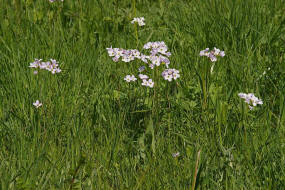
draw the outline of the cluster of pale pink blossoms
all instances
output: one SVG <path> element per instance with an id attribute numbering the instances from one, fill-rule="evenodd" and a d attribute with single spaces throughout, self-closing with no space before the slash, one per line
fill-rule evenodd
<path id="1" fill-rule="evenodd" d="M 63 2 L 65 0 L 48 0 L 52 3 L 56 1 L 59 1 Z"/>
<path id="2" fill-rule="evenodd" d="M 162 72 L 162 75 L 165 80 L 172 81 L 173 79 L 175 80 L 180 77 L 179 71 L 175 69 L 166 69 L 166 70 Z"/>
<path id="3" fill-rule="evenodd" d="M 247 93 L 249 94 L 243 93 L 239 93 L 238 96 L 243 99 L 245 100 L 245 101 L 248 105 L 250 110 L 251 110 L 256 106 L 259 104 L 260 105 L 264 104 L 263 103 L 263 101 L 262 100 L 257 98 L 253 93 Z"/>
<path id="4" fill-rule="evenodd" d="M 44 62 L 43 63 L 42 59 L 35 59 L 35 61 L 31 63 L 29 67 L 32 68 L 44 70 L 50 71 L 53 74 L 60 73 L 61 71 L 61 69 L 60 69 L 57 61 L 53 59 L 50 59 L 50 61 Z M 37 74 L 38 72 L 38 70 L 34 71 L 34 74 Z"/>
<path id="5" fill-rule="evenodd" d="M 126 76 L 125 76 L 124 80 L 129 83 L 129 82 L 133 81 L 134 82 L 138 79 L 133 75 L 128 75 Z"/>
<path id="6" fill-rule="evenodd" d="M 121 48 L 106 48 L 109 56 L 112 57 L 113 61 L 116 62 L 120 61 L 120 60 L 124 62 L 130 62 L 136 59 L 141 61 L 145 63 L 152 69 L 161 65 L 165 65 L 167 69 L 162 72 L 162 77 L 166 80 L 170 81 L 175 80 L 180 77 L 179 71 L 175 69 L 169 69 L 169 66 L 170 62 L 169 58 L 171 54 L 168 50 L 168 48 L 165 43 L 166 42 L 161 41 L 161 42 L 157 41 L 159 42 L 149 42 L 144 45 L 143 48 L 150 51 L 150 55 L 146 55 L 140 52 L 139 50 L 135 49 L 130 49 L 126 50 Z M 155 85 L 154 84 L 153 80 L 148 77 L 149 76 L 143 74 L 139 74 L 139 77 L 142 81 L 141 85 L 146 86 L 151 88 Z M 123 79 L 127 82 L 134 82 L 138 79 L 133 75 L 128 75 Z M 142 72 L 146 70 L 145 66 L 143 66 L 139 68 L 139 72 Z"/>
<path id="7" fill-rule="evenodd" d="M 215 48 L 211 51 L 210 52 L 209 48 L 207 48 L 204 50 L 200 51 L 200 56 L 205 56 L 209 58 L 211 58 L 209 59 L 213 62 L 216 62 L 217 60 L 217 56 L 223 57 L 225 56 L 225 52 L 220 50 L 221 49 L 218 49 L 214 47 Z"/>
<path id="8" fill-rule="evenodd" d="M 137 23 L 138 23 L 139 26 L 144 26 L 145 24 L 144 20 L 145 21 L 144 17 L 139 17 L 141 18 L 134 18 L 131 22 L 132 24 Z"/>

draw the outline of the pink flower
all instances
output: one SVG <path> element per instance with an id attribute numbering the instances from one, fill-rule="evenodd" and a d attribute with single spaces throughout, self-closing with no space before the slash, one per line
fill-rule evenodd
<path id="1" fill-rule="evenodd" d="M 38 108 L 43 105 L 42 104 L 42 103 L 39 102 L 39 100 L 35 100 L 37 101 L 32 104 L 37 108 Z"/>

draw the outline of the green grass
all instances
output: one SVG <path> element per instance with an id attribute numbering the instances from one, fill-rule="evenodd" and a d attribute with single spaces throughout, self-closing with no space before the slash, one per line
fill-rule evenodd
<path id="1" fill-rule="evenodd" d="M 172 189 L 273 189 L 281 189 L 285 187 L 285 56 L 285 5 L 283 0 L 183 0 L 132 0 L 68 0 L 52 3 L 47 0 L 0 0 L 0 189 Z M 141 48 L 149 41 L 165 41 L 171 52 L 171 67 L 179 70 L 182 76 L 176 82 L 156 84 L 156 96 L 153 89 L 144 88 L 139 83 L 128 86 L 123 79 L 126 74 L 136 73 L 140 63 L 113 63 L 105 48 L 112 46 L 128 49 Z M 28 66 L 35 58 L 41 58 L 45 60 L 52 58 L 58 60 L 63 71 L 56 75 L 44 71 L 35 76 Z M 226 56 L 216 61 L 213 74 L 207 73 L 210 62 L 205 58 L 199 56 L 199 52 L 207 47 L 215 47 L 225 50 Z M 252 92 L 265 103 L 252 111 L 248 110 L 246 104 L 237 96 L 239 92 Z M 145 16 L 146 26 L 138 28 L 138 43 L 136 38 L 134 25 L 129 22 L 135 17 Z M 32 103 L 38 98 L 44 105 L 37 110 Z M 203 95 L 202 87 L 204 79 L 208 82 Z M 174 152 L 180 152 L 180 156 L 176 158 L 171 157 Z M 203 105 L 205 93 L 207 104 Z M 196 157 L 200 150 L 200 160 Z M 197 175 L 194 174 L 198 162 Z M 267 69 L 266 75 L 261 74 Z"/>

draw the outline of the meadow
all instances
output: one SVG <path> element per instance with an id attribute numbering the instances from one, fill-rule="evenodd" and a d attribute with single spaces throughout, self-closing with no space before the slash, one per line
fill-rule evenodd
<path id="1" fill-rule="evenodd" d="M 285 4 L 283 0 L 68 0 L 51 2 L 47 0 L 0 0 L 0 189 L 38 190 L 43 189 L 198 189 L 285 189 L 285 13 Z M 180 77 L 171 81 L 164 80 L 161 74 L 165 68 L 165 63 L 151 69 L 148 64 L 136 59 L 130 62 L 119 61 L 115 63 L 106 48 L 136 49 L 148 55 L 149 50 L 144 48 L 145 43 L 159 41 L 164 42 L 171 54 L 169 68 L 178 69 Z M 55 60 L 61 69 L 54 73 L 41 69 L 29 67 L 36 59 Z M 207 56 L 200 56 L 201 50 L 215 47 L 225 52 L 225 56 L 217 57 L 217 61 L 212 62 Z M 140 66 L 145 66 L 143 73 L 151 76 L 154 81 L 154 87 L 144 86 L 138 76 Z M 254 101 L 249 99 L 247 104 L 238 93 L 253 93 L 263 103 L 249 108 Z M 138 17 L 144 17 L 145 25 L 141 26 L 130 21 Z M 134 75 L 138 80 L 129 82 L 124 79 L 128 75 Z"/>

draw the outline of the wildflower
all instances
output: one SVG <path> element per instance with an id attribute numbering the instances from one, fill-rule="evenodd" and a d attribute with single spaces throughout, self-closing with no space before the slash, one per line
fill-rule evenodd
<path id="1" fill-rule="evenodd" d="M 32 104 L 37 108 L 38 108 L 43 105 L 42 104 L 42 103 L 39 102 L 39 100 L 35 100 L 37 101 Z"/>
<path id="2" fill-rule="evenodd" d="M 39 64 L 39 68 L 42 69 L 47 69 L 47 68 L 49 64 L 49 62 L 42 62 Z"/>
<path id="3" fill-rule="evenodd" d="M 215 50 L 209 51 L 209 48 L 204 49 L 206 50 L 201 50 L 200 52 L 200 56 L 205 56 L 209 58 L 211 58 L 209 59 L 213 62 L 216 62 L 217 60 L 217 56 L 223 57 L 225 56 L 225 52 L 220 50 L 221 49 L 217 49 L 215 46 L 214 49 Z"/>
<path id="4" fill-rule="evenodd" d="M 166 42 L 160 41 L 162 42 L 148 42 L 148 43 L 144 45 L 144 49 L 151 49 L 151 55 L 153 55 L 153 56 L 157 54 L 158 53 L 163 54 L 161 55 L 165 55 L 169 57 L 172 54 L 169 52 L 167 52 L 168 49 L 165 43 Z"/>
<path id="5" fill-rule="evenodd" d="M 161 63 L 166 65 L 167 69 L 169 64 L 170 64 L 170 60 L 166 57 L 161 55 L 159 57 Z"/>
<path id="6" fill-rule="evenodd" d="M 262 105 L 263 104 L 262 100 L 257 98 L 253 93 L 245 94 L 247 93 L 239 93 L 238 96 L 243 99 L 245 99 L 245 102 L 249 105 L 249 109 L 251 110 L 258 104 Z"/>
<path id="7" fill-rule="evenodd" d="M 145 79 L 144 78 L 142 85 L 143 86 L 147 86 L 151 88 L 153 88 L 154 85 L 154 81 L 153 83 L 152 79 L 147 80 Z"/>
<path id="8" fill-rule="evenodd" d="M 139 67 L 138 71 L 139 69 L 139 72 L 142 72 L 146 69 L 145 66 L 140 66 L 142 67 Z"/>
<path id="9" fill-rule="evenodd" d="M 129 83 L 129 82 L 133 81 L 133 82 L 137 80 L 137 77 L 136 79 L 134 75 L 128 75 L 126 76 L 125 76 L 124 80 Z"/>
<path id="10" fill-rule="evenodd" d="M 143 47 L 145 49 L 150 49 L 152 45 L 152 42 L 150 42 L 146 43 Z"/>
<path id="11" fill-rule="evenodd" d="M 151 54 L 150 59 L 153 65 L 159 66 L 160 64 L 160 60 L 158 56 L 154 56 L 152 55 Z"/>
<path id="12" fill-rule="evenodd" d="M 122 59 L 123 62 L 130 62 L 132 58 L 133 57 L 128 56 L 124 56 Z"/>
<path id="13" fill-rule="evenodd" d="M 140 52 L 138 50 L 134 49 L 135 50 L 131 50 L 132 56 L 134 56 L 136 58 L 140 59 Z"/>
<path id="14" fill-rule="evenodd" d="M 121 57 L 122 57 L 122 61 L 125 62 L 130 62 L 134 60 L 135 58 L 140 59 L 141 59 L 140 53 L 141 54 L 138 50 L 134 49 L 135 50 L 126 50 L 119 48 L 112 48 L 112 45 L 110 48 L 106 48 L 107 51 L 109 56 L 114 58 L 112 58 L 114 62 L 118 62 Z M 145 57 L 144 58 L 145 60 Z"/>
<path id="15" fill-rule="evenodd" d="M 113 48 L 112 49 L 112 45 L 110 48 L 106 48 L 109 55 L 111 57 L 115 56 L 115 52 Z"/>
<path id="16" fill-rule="evenodd" d="M 61 71 L 61 69 L 59 68 L 54 68 L 51 70 L 52 74 L 60 73 Z"/>
<path id="17" fill-rule="evenodd" d="M 120 57 L 118 56 L 116 56 L 111 59 L 115 62 L 118 62 Z"/>
<path id="18" fill-rule="evenodd" d="M 172 154 L 173 158 L 175 158 L 179 156 L 180 156 L 180 152 L 177 152 Z"/>
<path id="19" fill-rule="evenodd" d="M 152 69 L 154 69 L 155 64 L 154 66 L 154 64 L 149 64 L 149 67 Z"/>
<path id="20" fill-rule="evenodd" d="M 35 74 L 33 75 L 37 75 L 38 73 L 38 71 L 36 69 L 33 73 Z"/>
<path id="21" fill-rule="evenodd" d="M 139 78 L 142 80 L 148 79 L 149 77 L 147 75 L 139 74 Z"/>
<path id="22" fill-rule="evenodd" d="M 42 60 L 43 59 L 35 59 L 35 61 L 29 64 L 31 65 L 28 67 L 33 68 L 38 68 L 39 67 Z"/>
<path id="23" fill-rule="evenodd" d="M 139 26 L 144 26 L 145 25 L 144 21 L 144 17 L 139 17 L 141 18 L 134 18 L 131 22 L 133 25 L 136 21 L 137 22 Z"/>
<path id="24" fill-rule="evenodd" d="M 162 76 L 165 80 L 172 81 L 173 78 L 175 80 L 180 77 L 179 71 L 175 69 L 167 69 L 162 72 Z"/>
<path id="25" fill-rule="evenodd" d="M 48 0 L 52 3 L 56 1 L 60 1 L 58 0 Z M 65 0 L 60 0 L 62 2 Z"/>
<path id="26" fill-rule="evenodd" d="M 35 60 L 32 64 L 31 62 L 29 68 L 40 68 L 42 70 L 47 70 L 51 72 L 52 72 L 52 74 L 58 73 L 62 71 L 61 70 L 59 67 L 58 62 L 54 59 L 50 59 L 50 61 L 44 62 L 42 62 L 42 59 L 35 59 Z M 37 74 L 38 71 L 34 71 L 34 74 Z"/>
<path id="27" fill-rule="evenodd" d="M 140 60 L 146 63 L 148 63 L 148 60 L 146 59 L 150 59 L 148 58 L 150 57 L 143 54 L 140 55 Z"/>
<path id="28" fill-rule="evenodd" d="M 126 50 L 121 48 L 112 48 L 112 45 L 110 48 L 106 48 L 108 55 L 112 58 L 114 62 L 118 62 L 121 57 L 121 61 L 126 62 L 130 62 L 136 59 L 139 59 L 145 63 L 147 63 L 151 69 L 155 69 L 153 68 L 157 66 L 163 65 L 167 68 L 162 74 L 163 78 L 166 80 L 170 81 L 175 80 L 180 77 L 179 71 L 175 69 L 169 69 L 169 66 L 170 62 L 169 58 L 171 54 L 172 53 L 168 52 L 168 48 L 165 43 L 166 42 L 161 41 L 158 41 L 154 42 L 148 42 L 142 47 L 150 51 L 150 55 L 146 55 L 141 53 L 139 50 L 135 49 L 130 49 Z M 146 68 L 145 66 L 141 66 L 138 70 L 140 74 L 139 73 L 139 77 L 142 81 L 141 85 L 146 86 L 153 88 L 154 84 L 154 82 L 146 75 L 141 74 L 144 70 L 145 72 Z M 127 75 L 124 79 L 127 82 L 129 82 L 137 80 L 134 76 Z M 132 22 L 132 23 L 137 22 L 138 18 L 135 18 Z"/>

